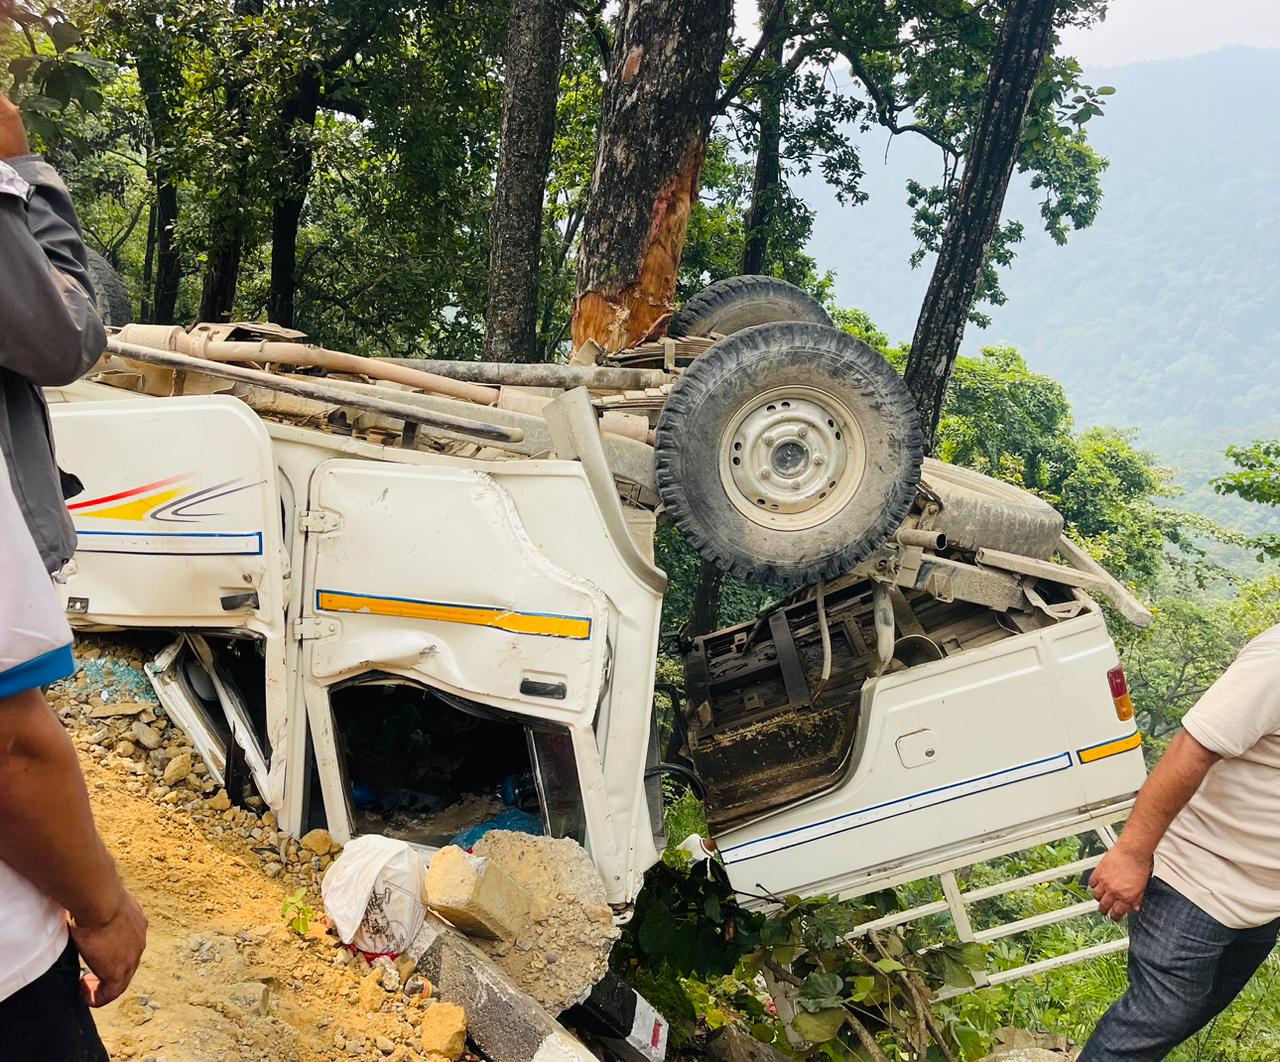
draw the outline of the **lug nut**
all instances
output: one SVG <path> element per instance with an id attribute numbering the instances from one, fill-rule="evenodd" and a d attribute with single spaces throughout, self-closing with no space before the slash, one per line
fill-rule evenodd
<path id="1" fill-rule="evenodd" d="M 762 441 L 765 446 L 772 446 L 774 441 L 772 436 L 768 434 L 763 436 Z"/>
<path id="2" fill-rule="evenodd" d="M 805 426 L 800 426 L 797 430 L 797 436 L 800 438 L 805 438 L 808 434 L 808 428 Z"/>
<path id="3" fill-rule="evenodd" d="M 813 458 L 813 462 L 816 466 L 820 466 L 826 463 L 826 457 L 822 454 L 815 454 Z"/>
<path id="4" fill-rule="evenodd" d="M 768 467 L 760 469 L 760 477 L 763 479 L 767 479 L 771 478 L 771 471 Z"/>
<path id="5" fill-rule="evenodd" d="M 791 484 L 791 489 L 796 491 L 800 490 L 801 486 L 800 482 L 798 480 L 794 480 Z"/>

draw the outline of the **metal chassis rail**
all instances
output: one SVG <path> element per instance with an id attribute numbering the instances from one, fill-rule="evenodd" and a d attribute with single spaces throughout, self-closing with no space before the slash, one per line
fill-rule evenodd
<path id="1" fill-rule="evenodd" d="M 964 890 L 959 886 L 954 866 L 914 880 L 937 877 L 945 898 L 887 915 L 859 926 L 851 935 L 857 939 L 875 931 L 905 925 L 930 916 L 949 913 L 961 942 L 987 943 L 1085 916 L 1096 911 L 1096 902 L 1089 900 L 975 931 L 969 915 L 969 908 L 984 901 L 1091 870 L 1103 857 L 1098 854 L 980 888 Z M 944 988 L 935 997 L 942 1001 L 977 989 L 1007 983 L 1085 960 L 1127 950 L 1129 941 L 1125 936 L 1038 961 L 995 972 L 976 971 L 974 984 L 966 988 Z M 1129 808 L 1127 804 L 1106 822 L 1096 823 L 1078 831 L 1065 833 L 1059 828 L 1022 838 L 1016 852 L 1072 836 L 1096 835 L 1108 851 L 1117 841 L 1113 823 L 1127 816 Z"/>

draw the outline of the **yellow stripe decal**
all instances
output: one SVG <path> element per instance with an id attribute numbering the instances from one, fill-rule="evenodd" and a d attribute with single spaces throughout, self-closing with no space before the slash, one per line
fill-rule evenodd
<path id="1" fill-rule="evenodd" d="M 1077 754 L 1080 762 L 1084 764 L 1136 749 L 1140 748 L 1142 744 L 1142 736 L 1140 732 L 1135 730 L 1132 734 L 1083 749 L 1078 750 Z"/>
<path id="2" fill-rule="evenodd" d="M 91 511 L 81 511 L 75 515 L 85 518 L 97 518 L 127 521 L 142 521 L 148 513 L 185 492 L 185 486 L 180 488 L 164 491 L 139 499 L 121 502 L 117 505 Z"/>
<path id="3" fill-rule="evenodd" d="M 590 618 L 517 611 L 499 608 L 343 593 L 338 591 L 318 590 L 316 604 L 317 610 L 397 617 L 409 619 L 457 623 L 489 627 L 512 633 L 585 640 L 591 636 L 591 622 Z"/>

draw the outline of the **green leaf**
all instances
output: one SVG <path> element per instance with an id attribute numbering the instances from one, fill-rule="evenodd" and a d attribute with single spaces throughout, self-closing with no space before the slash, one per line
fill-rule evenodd
<path id="1" fill-rule="evenodd" d="M 842 996 L 844 984 L 842 977 L 838 973 L 824 972 L 815 972 L 806 977 L 800 992 L 800 998 L 808 1000 Z"/>
<path id="2" fill-rule="evenodd" d="M 972 972 L 965 964 L 959 961 L 951 953 L 942 953 L 940 957 L 942 964 L 942 976 L 945 983 L 948 987 L 965 988 L 973 986 L 975 982 Z"/>
<path id="3" fill-rule="evenodd" d="M 649 956 L 662 957 L 672 950 L 678 933 L 678 926 L 669 909 L 665 904 L 658 902 L 646 911 L 637 936 L 641 947 Z"/>
<path id="4" fill-rule="evenodd" d="M 58 101 L 64 107 L 73 100 L 82 101 L 89 90 L 97 88 L 97 79 L 87 70 L 69 63 L 59 62 L 48 72 L 43 88 L 46 95 Z"/>
<path id="5" fill-rule="evenodd" d="M 1103 96 L 1108 96 L 1116 93 L 1116 88 L 1113 86 L 1101 86 L 1095 90 L 1098 95 Z"/>
<path id="6" fill-rule="evenodd" d="M 876 983 L 876 978 L 872 976 L 858 976 L 852 979 L 852 991 L 850 995 L 850 999 L 855 1002 L 863 1001 L 874 988 Z"/>
<path id="7" fill-rule="evenodd" d="M 975 1058 L 980 1056 L 984 1053 L 986 1046 L 986 1038 L 977 1030 L 971 1026 L 964 1024 L 955 1024 L 950 1027 L 949 1031 L 961 1049 L 964 1058 Z"/>
<path id="8" fill-rule="evenodd" d="M 82 35 L 78 28 L 69 22 L 62 21 L 53 23 L 48 27 L 48 33 L 59 53 L 64 52 L 69 48 L 81 41 Z"/>
<path id="9" fill-rule="evenodd" d="M 16 85 L 22 85 L 37 67 L 45 61 L 44 57 L 33 55 L 16 57 L 9 61 L 9 69 Z"/>
<path id="10" fill-rule="evenodd" d="M 712 894 L 707 896 L 704 902 L 704 910 L 708 918 L 717 924 L 722 924 L 724 920 L 719 896 Z"/>
<path id="11" fill-rule="evenodd" d="M 833 1039 L 844 1024 L 845 1013 L 842 1007 L 834 1007 L 813 1013 L 799 1010 L 792 1021 L 791 1027 L 801 1038 L 812 1044 L 819 1044 Z"/>
<path id="12" fill-rule="evenodd" d="M 907 968 L 901 963 L 891 958 L 886 958 L 876 961 L 873 965 L 883 973 L 888 974 L 902 971 Z"/>

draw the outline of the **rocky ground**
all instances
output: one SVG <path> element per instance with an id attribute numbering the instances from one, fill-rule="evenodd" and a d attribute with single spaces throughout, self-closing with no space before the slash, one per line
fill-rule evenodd
<path id="1" fill-rule="evenodd" d="M 148 948 L 134 983 L 120 1000 L 94 1014 L 112 1059 L 163 1062 L 285 1062 L 360 1057 L 405 1062 L 455 1057 L 460 1046 L 458 1008 L 434 1002 L 420 980 L 384 961 L 377 970 L 350 955 L 317 919 L 303 934 L 288 926 L 281 907 L 298 888 L 305 888 L 304 901 L 319 911 L 318 879 L 337 851 L 326 834 L 307 835 L 305 847 L 275 830 L 271 813 L 231 807 L 181 733 L 168 723 L 141 673 L 142 652 L 125 642 L 81 638 L 77 651 L 80 673 L 50 690 L 49 699 L 70 731 L 81 758 L 98 825 L 125 878 L 150 918 Z"/>

